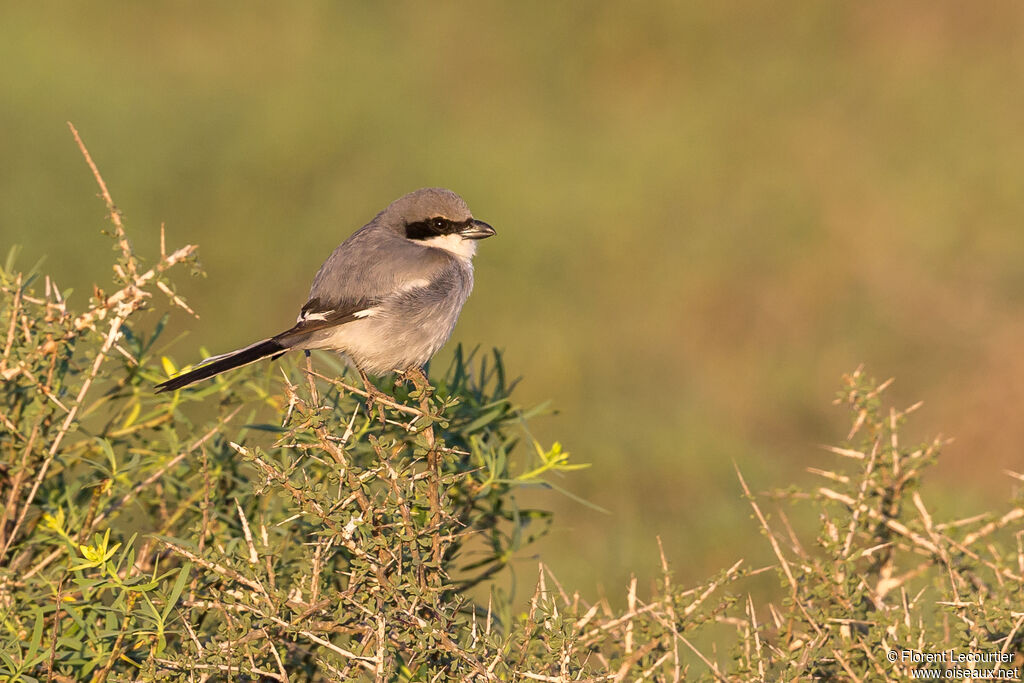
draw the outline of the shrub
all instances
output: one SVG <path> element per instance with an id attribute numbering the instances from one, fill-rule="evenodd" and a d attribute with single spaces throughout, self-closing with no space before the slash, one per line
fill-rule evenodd
<path id="1" fill-rule="evenodd" d="M 514 404 L 500 355 L 458 354 L 450 368 L 421 387 L 398 381 L 390 397 L 368 406 L 365 391 L 348 383 L 341 367 L 317 374 L 310 363 L 254 366 L 170 395 L 153 395 L 152 386 L 175 369 L 156 349 L 166 318 L 145 317 L 154 296 L 188 310 L 167 278 L 170 268 L 191 262 L 194 246 L 165 253 L 148 269 L 134 252 L 101 177 L 94 167 L 113 225 L 115 293 L 96 291 L 86 310 L 77 314 L 51 278 L 17 272 L 10 257 L 0 274 L 3 355 L 0 359 L 0 494 L 5 502 L 0 528 L 0 662 L 8 680 L 677 680 L 686 676 L 722 680 L 874 680 L 907 676 L 913 669 L 954 670 L 951 662 L 924 663 L 907 654 L 953 651 L 999 655 L 1002 661 L 972 666 L 1019 673 L 1024 627 L 1022 502 L 1018 497 L 1004 513 L 938 522 L 917 487 L 942 442 L 906 448 L 898 431 L 908 413 L 882 407 L 881 391 L 859 371 L 846 377 L 840 400 L 852 409 L 855 421 L 844 446 L 831 449 L 841 467 L 813 470 L 827 485 L 775 495 L 811 507 L 821 522 L 814 542 L 802 541 L 782 513 L 774 524 L 742 478 L 738 480 L 778 561 L 782 601 L 758 603 L 743 593 L 743 579 L 755 572 L 740 561 L 694 588 L 677 586 L 663 554 L 663 573 L 646 599 L 633 579 L 621 612 L 605 601 L 589 604 L 540 565 L 536 592 L 520 613 L 490 583 L 551 521 L 546 512 L 519 508 L 515 493 L 524 486 L 545 485 L 546 474 L 575 469 L 560 446 L 515 448 L 531 413 Z"/>

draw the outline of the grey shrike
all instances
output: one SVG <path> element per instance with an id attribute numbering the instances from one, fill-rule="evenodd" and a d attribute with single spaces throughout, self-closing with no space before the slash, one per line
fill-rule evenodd
<path id="1" fill-rule="evenodd" d="M 472 258 L 476 250 L 476 241 L 496 234 L 489 224 L 474 219 L 465 201 L 451 190 L 427 187 L 399 198 L 337 247 L 315 275 L 309 297 L 293 327 L 274 336 L 229 353 L 208 358 L 197 368 L 157 385 L 158 392 L 174 390 L 267 357 L 276 358 L 292 349 L 327 349 L 344 353 L 361 373 L 378 375 L 419 369 L 447 341 L 473 285 Z"/>

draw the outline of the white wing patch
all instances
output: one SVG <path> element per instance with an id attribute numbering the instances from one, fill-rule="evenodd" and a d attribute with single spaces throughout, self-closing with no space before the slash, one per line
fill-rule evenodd
<path id="1" fill-rule="evenodd" d="M 429 286 L 429 280 L 420 278 L 408 281 L 399 287 L 400 291 L 405 292 Z"/>
<path id="2" fill-rule="evenodd" d="M 297 319 L 297 322 L 319 321 L 323 321 L 327 320 L 328 316 L 332 315 L 336 311 L 321 311 L 319 312 L 309 312 L 301 314 Z M 360 319 L 372 316 L 376 314 L 377 308 L 368 308 L 362 310 L 356 311 L 351 314 L 354 318 Z"/>

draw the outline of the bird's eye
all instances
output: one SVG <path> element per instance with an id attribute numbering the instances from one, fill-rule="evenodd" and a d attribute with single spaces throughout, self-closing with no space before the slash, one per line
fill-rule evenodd
<path id="1" fill-rule="evenodd" d="M 442 218 L 435 218 L 431 220 L 432 226 L 439 231 L 443 231 L 447 226 L 447 221 Z"/>

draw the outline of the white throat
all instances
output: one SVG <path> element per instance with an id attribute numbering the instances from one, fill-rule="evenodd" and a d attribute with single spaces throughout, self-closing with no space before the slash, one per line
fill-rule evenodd
<path id="1" fill-rule="evenodd" d="M 432 237 L 422 240 L 423 244 L 430 247 L 442 249 L 449 252 L 463 260 L 468 261 L 474 256 L 477 248 L 476 240 L 464 239 L 460 234 L 448 234 Z"/>

